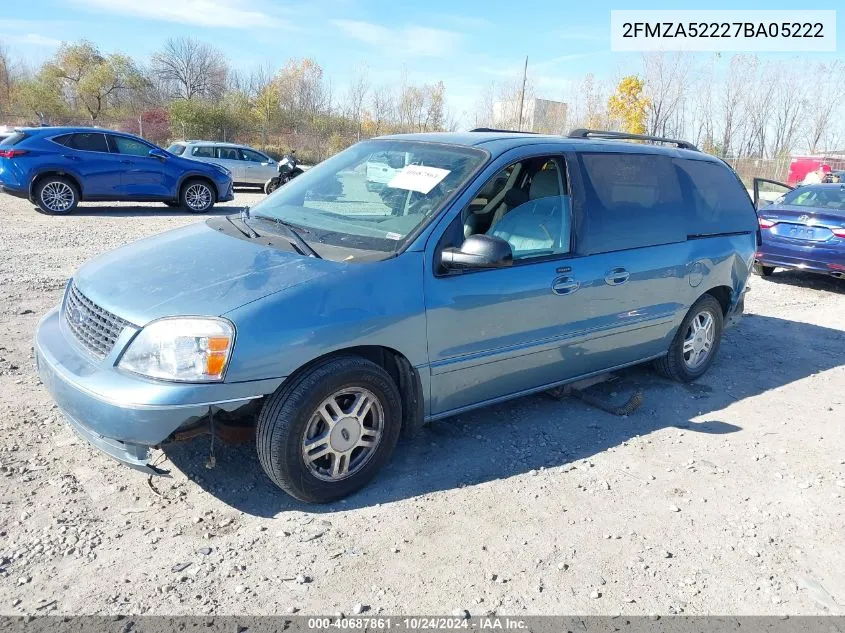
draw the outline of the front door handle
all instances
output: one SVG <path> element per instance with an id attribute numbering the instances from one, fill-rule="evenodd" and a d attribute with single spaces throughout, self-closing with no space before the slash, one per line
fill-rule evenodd
<path id="1" fill-rule="evenodd" d="M 552 292 L 558 295 L 567 295 L 572 294 L 577 291 L 580 286 L 580 283 L 572 277 L 564 276 L 555 279 L 552 284 Z"/>
<path id="2" fill-rule="evenodd" d="M 71 160 L 80 160 L 78 156 L 72 155 L 62 155 L 63 158 Z"/>
<path id="3" fill-rule="evenodd" d="M 608 285 L 614 286 L 621 285 L 627 282 L 630 277 L 630 273 L 625 269 L 621 267 L 617 267 L 612 269 L 606 273 L 605 280 Z"/>
<path id="4" fill-rule="evenodd" d="M 132 164 L 132 161 L 127 159 L 119 161 L 123 164 Z"/>

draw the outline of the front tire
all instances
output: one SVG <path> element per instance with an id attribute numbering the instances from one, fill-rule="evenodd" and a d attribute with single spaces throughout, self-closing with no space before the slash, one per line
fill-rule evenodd
<path id="1" fill-rule="evenodd" d="M 665 377 L 681 382 L 691 382 L 703 375 L 713 363 L 720 347 L 724 318 L 721 304 L 711 295 L 705 293 L 691 308 L 682 322 L 669 348 L 667 355 L 656 360 L 654 364 L 656 370 Z"/>
<path id="2" fill-rule="evenodd" d="M 49 176 L 38 182 L 34 193 L 35 201 L 42 213 L 53 215 L 66 215 L 72 213 L 79 203 L 79 193 L 75 184 L 67 178 L 59 176 Z"/>
<path id="3" fill-rule="evenodd" d="M 205 213 L 213 207 L 216 201 L 216 196 L 212 186 L 207 181 L 194 179 L 187 182 L 183 185 L 180 194 L 180 205 L 191 213 Z"/>
<path id="4" fill-rule="evenodd" d="M 385 370 L 373 362 L 354 356 L 343 356 L 319 363 L 284 385 L 266 401 L 258 418 L 256 430 L 256 446 L 261 465 L 273 482 L 293 497 L 309 503 L 327 503 L 346 496 L 363 487 L 389 459 L 399 438 L 402 415 L 401 397 L 393 380 Z"/>
<path id="5" fill-rule="evenodd" d="M 274 192 L 280 185 L 280 177 L 274 177 L 267 181 L 263 187 L 264 193 L 268 195 Z"/>

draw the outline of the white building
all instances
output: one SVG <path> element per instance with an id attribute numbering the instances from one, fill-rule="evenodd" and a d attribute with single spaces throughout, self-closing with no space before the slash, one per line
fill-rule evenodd
<path id="1" fill-rule="evenodd" d="M 567 104 L 563 102 L 537 98 L 525 99 L 523 109 L 521 126 L 519 122 L 519 100 L 505 101 L 495 101 L 493 105 L 494 127 L 502 129 L 508 129 L 551 134 L 562 134 L 566 132 Z"/>

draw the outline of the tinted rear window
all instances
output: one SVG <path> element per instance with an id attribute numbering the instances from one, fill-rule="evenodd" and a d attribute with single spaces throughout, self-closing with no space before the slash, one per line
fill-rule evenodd
<path id="1" fill-rule="evenodd" d="M 0 145 L 4 145 L 7 146 L 11 145 L 15 145 L 27 137 L 27 133 L 16 131 L 0 141 Z"/>
<path id="2" fill-rule="evenodd" d="M 706 235 L 752 231 L 757 229 L 757 217 L 748 194 L 735 174 L 727 167 L 713 162 L 684 159 L 675 159 L 679 178 L 689 203 L 687 234 L 692 235 Z"/>
<path id="3" fill-rule="evenodd" d="M 182 155 L 185 150 L 185 146 L 180 144 L 174 144 L 167 148 L 167 151 L 175 155 Z"/>
<path id="4" fill-rule="evenodd" d="M 580 254 L 601 253 L 684 241 L 687 236 L 680 185 L 670 157 L 650 154 L 580 153 L 579 158 L 584 185 L 583 198 L 584 209 L 579 209 L 578 250 Z"/>
<path id="5" fill-rule="evenodd" d="M 66 145 L 74 149 L 85 151 L 107 152 L 109 151 L 105 135 L 101 133 L 74 133 Z"/>
<path id="6" fill-rule="evenodd" d="M 803 207 L 808 207 L 830 211 L 845 211 L 845 189 L 841 186 L 827 187 L 801 187 L 786 194 L 780 204 Z"/>

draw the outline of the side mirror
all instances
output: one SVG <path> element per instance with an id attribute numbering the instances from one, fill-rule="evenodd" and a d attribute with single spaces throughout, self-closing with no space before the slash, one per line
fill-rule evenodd
<path id="1" fill-rule="evenodd" d="M 163 150 L 156 148 L 149 150 L 148 156 L 162 160 L 166 160 L 168 157 L 168 153 Z"/>
<path id="2" fill-rule="evenodd" d="M 468 236 L 460 248 L 453 247 L 442 250 L 441 263 L 448 269 L 481 269 L 510 267 L 513 263 L 513 254 L 510 244 L 502 238 L 482 234 Z"/>

